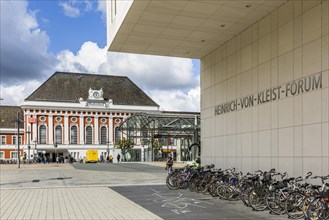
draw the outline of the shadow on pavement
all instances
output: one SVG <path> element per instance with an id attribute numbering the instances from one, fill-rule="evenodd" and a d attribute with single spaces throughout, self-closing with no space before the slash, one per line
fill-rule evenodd
<path id="1" fill-rule="evenodd" d="M 250 208 L 246 207 L 239 201 L 232 202 L 220 200 L 219 198 L 208 195 L 192 192 L 188 190 L 170 190 L 164 185 L 154 185 L 150 186 L 132 186 L 110 187 L 110 188 L 159 216 L 165 219 L 236 219 L 234 220 L 243 219 L 270 219 L 274 220 L 281 219 L 288 219 L 284 216 L 279 216 L 271 215 L 268 211 L 260 212 L 253 212 Z"/>

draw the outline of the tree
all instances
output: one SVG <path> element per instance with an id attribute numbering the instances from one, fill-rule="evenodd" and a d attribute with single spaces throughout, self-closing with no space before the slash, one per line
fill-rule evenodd
<path id="1" fill-rule="evenodd" d="M 129 139 L 122 138 L 124 139 L 120 140 L 116 140 L 115 144 L 115 148 L 121 149 L 121 151 L 124 161 L 126 161 L 126 154 L 129 148 L 130 149 L 134 147 L 134 143 L 133 140 Z"/>

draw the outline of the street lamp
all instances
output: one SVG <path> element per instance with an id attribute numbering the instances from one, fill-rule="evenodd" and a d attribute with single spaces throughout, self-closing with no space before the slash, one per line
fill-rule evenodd
<path id="1" fill-rule="evenodd" d="M 55 152 L 55 160 L 58 164 L 57 155 L 57 147 L 58 147 L 57 143 L 54 144 Z"/>
<path id="2" fill-rule="evenodd" d="M 34 142 L 35 150 L 35 152 L 33 153 L 36 154 L 35 156 L 34 154 L 34 158 L 35 160 L 37 153 L 37 140 L 32 141 Z"/>
<path id="3" fill-rule="evenodd" d="M 31 131 L 28 130 L 26 133 L 28 134 L 28 161 L 30 161 L 30 147 L 31 149 L 30 142 L 30 137 Z"/>
<path id="4" fill-rule="evenodd" d="M 20 122 L 21 123 L 25 122 L 19 118 L 19 112 L 17 112 L 17 119 L 13 122 L 15 122 L 16 125 L 17 123 L 17 150 L 18 168 L 20 168 L 20 141 L 19 136 L 20 138 L 20 130 L 19 132 L 20 128 L 19 130 L 20 126 Z"/>
<path id="5" fill-rule="evenodd" d="M 112 142 L 108 141 L 107 142 L 107 155 L 109 158 L 110 147 L 110 143 Z"/>

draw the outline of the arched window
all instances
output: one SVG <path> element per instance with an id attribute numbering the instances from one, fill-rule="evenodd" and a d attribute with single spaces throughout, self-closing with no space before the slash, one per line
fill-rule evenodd
<path id="1" fill-rule="evenodd" d="M 60 144 L 62 144 L 62 126 L 58 125 L 55 127 L 55 143 Z"/>
<path id="2" fill-rule="evenodd" d="M 103 126 L 102 126 L 100 130 L 100 132 L 101 138 L 99 139 L 101 139 L 100 144 L 107 144 L 107 127 Z"/>
<path id="3" fill-rule="evenodd" d="M 47 130 L 45 125 L 40 125 L 39 128 L 39 144 L 46 144 L 47 136 Z"/>
<path id="4" fill-rule="evenodd" d="M 77 133 L 77 126 L 72 126 L 70 130 L 70 138 L 71 136 L 70 141 L 70 143 L 73 144 L 77 144 L 78 142 L 77 143 L 78 138 Z"/>
<path id="5" fill-rule="evenodd" d="M 87 126 L 86 129 L 86 144 L 92 144 L 93 135 L 92 134 L 93 130 L 92 132 L 92 127 L 91 126 Z"/>
<path id="6" fill-rule="evenodd" d="M 120 132 L 119 127 L 116 127 L 115 130 L 115 141 L 120 140 L 121 140 L 122 135 L 121 134 L 121 130 Z"/>

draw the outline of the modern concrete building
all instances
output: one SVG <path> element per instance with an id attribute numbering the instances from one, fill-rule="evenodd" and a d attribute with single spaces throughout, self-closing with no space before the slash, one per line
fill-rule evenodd
<path id="1" fill-rule="evenodd" d="M 319 175 L 329 173 L 329 131 L 328 127 L 329 113 L 328 63 L 329 41 L 328 0 L 236 1 L 202 1 L 182 0 L 178 1 L 138 0 L 123 1 L 109 0 L 107 6 L 108 38 L 109 50 L 123 52 L 193 58 L 201 59 L 201 95 L 202 163 L 213 163 L 218 167 L 226 168 L 234 166 L 243 171 L 275 168 L 280 171 L 287 171 L 292 176 L 302 175 L 309 171 Z"/>

